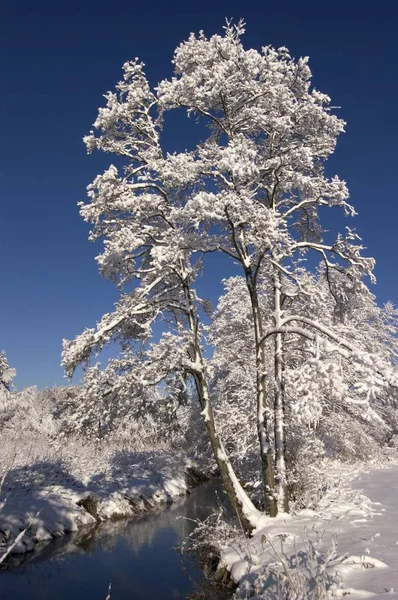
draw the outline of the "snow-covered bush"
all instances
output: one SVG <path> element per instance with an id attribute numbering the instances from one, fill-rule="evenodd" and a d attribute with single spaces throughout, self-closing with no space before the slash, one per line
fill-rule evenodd
<path id="1" fill-rule="evenodd" d="M 362 461 L 367 462 L 380 456 L 383 445 L 378 440 L 372 427 L 365 423 L 361 423 L 361 419 L 356 419 L 348 414 L 332 413 L 321 418 L 317 434 L 319 438 L 322 442 L 327 456 L 345 461 Z"/>
<path id="2" fill-rule="evenodd" d="M 166 385 L 149 387 L 141 385 L 137 382 L 135 370 L 136 365 L 126 353 L 122 359 L 112 359 L 104 370 L 98 365 L 87 369 L 82 385 L 71 389 L 68 393 L 64 403 L 57 406 L 56 418 L 63 436 L 76 435 L 82 439 L 106 443 L 139 450 L 174 445 L 192 444 L 198 428 L 203 432 L 202 424 L 191 414 L 196 412 L 191 404 L 195 401 L 188 393 L 178 393 L 178 383 L 173 379 L 166 381 Z"/>
<path id="3" fill-rule="evenodd" d="M 67 394 L 67 388 L 54 388 L 46 390 L 40 390 L 33 385 L 20 391 L 14 391 L 8 394 L 6 402 L 3 402 L 3 407 L 0 413 L 0 426 L 3 432 L 12 431 L 21 435 L 27 432 L 34 432 L 51 437 L 56 436 L 59 431 L 60 425 L 56 418 L 56 414 L 57 406 L 60 406 Z"/>
<path id="4" fill-rule="evenodd" d="M 288 466 L 287 481 L 289 500 L 293 510 L 304 508 L 316 508 L 318 502 L 324 491 L 327 480 L 327 475 L 328 463 L 325 459 L 325 449 L 323 444 L 314 431 L 308 428 L 296 427 L 291 426 L 287 442 L 287 462 Z"/>
<path id="5" fill-rule="evenodd" d="M 219 566 L 222 551 L 241 536 L 243 531 L 227 520 L 223 507 L 221 507 L 203 521 L 197 520 L 195 528 L 191 534 L 183 540 L 181 547 L 182 552 L 188 552 L 196 558 L 207 579 L 216 583 L 230 584 L 228 573 Z"/>
<path id="6" fill-rule="evenodd" d="M 335 572 L 334 565 L 337 558 L 336 541 L 332 542 L 327 552 L 323 554 L 317 550 L 312 540 L 307 536 L 300 544 L 300 549 L 288 554 L 284 551 L 283 540 L 268 539 L 264 538 L 264 545 L 270 545 L 271 560 L 261 568 L 243 578 L 233 598 L 235 600 L 254 598 L 264 600 L 328 600 L 333 597 L 340 597 L 344 594 L 341 579 Z"/>

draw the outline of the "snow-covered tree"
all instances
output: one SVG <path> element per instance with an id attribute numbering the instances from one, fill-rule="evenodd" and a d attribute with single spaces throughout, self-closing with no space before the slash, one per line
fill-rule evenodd
<path id="1" fill-rule="evenodd" d="M 189 418 L 191 398 L 181 387 L 179 378 L 172 373 L 166 377 L 161 387 L 137 382 L 135 371 L 140 368 L 140 363 L 132 353 L 125 352 L 117 358 L 112 358 L 103 370 L 98 364 L 88 368 L 81 386 L 75 387 L 68 401 L 58 406 L 57 419 L 61 422 L 64 435 L 75 434 L 101 442 L 106 439 L 123 443 L 129 442 L 130 447 L 147 447 L 157 444 L 159 448 L 162 443 L 183 443 L 185 431 L 180 420 Z"/>
<path id="2" fill-rule="evenodd" d="M 264 507 L 271 516 L 286 507 L 285 439 L 285 398 L 283 388 L 283 346 L 286 335 L 295 334 L 316 345 L 332 344 L 345 356 L 356 351 L 342 336 L 302 313 L 288 311 L 286 281 L 292 282 L 295 295 L 307 296 L 300 260 L 310 250 L 323 258 L 330 293 L 338 305 L 344 304 L 344 295 L 349 288 L 361 288 L 363 276 L 371 275 L 373 261 L 362 257 L 357 235 L 351 229 L 326 244 L 318 212 L 320 206 L 340 207 L 348 216 L 356 213 L 348 203 L 347 185 L 336 176 L 328 179 L 323 168 L 345 123 L 331 112 L 329 97 L 312 88 L 308 58 L 293 60 L 286 48 L 244 49 L 241 40 L 245 25 L 241 22 L 236 26 L 228 22 L 223 36 L 192 35 L 176 49 L 174 57 L 175 76 L 151 89 L 139 59 L 124 64 L 124 77 L 113 92 L 106 93 L 107 106 L 100 109 L 93 131 L 84 139 L 89 152 L 96 149 L 115 155 L 119 167 L 112 165 L 88 187 L 89 203 L 80 205 L 82 217 L 93 225 L 90 240 L 104 239 L 104 250 L 97 258 L 101 274 L 115 282 L 122 294 L 114 312 L 104 316 L 94 329 L 87 329 L 72 342 L 65 341 L 63 360 L 68 375 L 111 340 L 120 340 L 124 355 L 132 353 L 137 363 L 123 380 L 137 389 L 156 386 L 172 376 L 182 392 L 190 379 L 194 382 L 201 410 L 224 484 L 247 530 L 254 526 L 259 515 L 236 478 L 215 424 L 208 369 L 204 355 L 205 338 L 201 320 L 204 304 L 197 294 L 195 281 L 201 270 L 200 256 L 207 252 L 222 252 L 241 266 L 252 316 L 252 341 L 255 359 L 254 403 L 264 486 Z M 192 150 L 179 153 L 164 152 L 161 127 L 169 111 L 180 108 L 208 126 L 209 136 Z M 270 323 L 264 323 L 260 307 L 259 287 L 264 280 L 269 287 Z M 165 332 L 158 343 L 153 336 L 154 324 L 162 326 Z M 267 361 L 271 344 L 273 361 L 272 372 Z"/>
<path id="3" fill-rule="evenodd" d="M 10 368 L 7 357 L 5 351 L 0 351 L 0 388 L 6 389 L 6 390 L 10 391 L 14 377 L 15 377 L 16 373 L 15 369 Z"/>
<path id="4" fill-rule="evenodd" d="M 318 336 L 314 352 L 308 352 L 313 342 L 289 338 L 290 352 L 307 346 L 306 360 L 298 354 L 295 360 L 288 365 L 285 371 L 286 387 L 295 417 L 319 426 L 318 433 L 327 437 L 330 443 L 340 448 L 340 454 L 344 454 L 344 447 L 354 456 L 362 451 L 353 441 L 352 428 L 385 442 L 392 431 L 397 395 L 396 381 L 397 343 L 397 310 L 389 303 L 379 308 L 375 298 L 365 286 L 347 290 L 347 282 L 338 272 L 334 276 L 336 287 L 346 294 L 343 304 L 339 305 L 331 295 L 327 274 L 323 267 L 316 275 L 307 273 L 307 289 L 313 293 L 304 300 L 297 297 L 291 301 L 300 304 L 294 311 L 299 311 L 311 321 L 319 322 L 335 335 L 337 340 L 345 340 L 345 348 L 352 349 L 348 353 L 332 344 L 322 346 L 322 338 Z M 368 448 L 362 448 L 363 452 L 371 451 L 372 444 L 368 444 Z"/>
<path id="5" fill-rule="evenodd" d="M 285 336 L 283 356 L 283 382 L 286 436 L 285 443 L 285 458 L 288 466 L 287 483 L 304 477 L 303 469 L 316 459 L 314 453 L 350 457 L 368 457 L 395 432 L 397 389 L 382 378 L 395 370 L 397 358 L 397 310 L 389 303 L 380 308 L 367 288 L 360 288 L 346 297 L 344 314 L 339 310 L 331 293 L 323 265 L 316 274 L 302 271 L 300 284 L 307 290 L 305 296 L 286 276 L 281 280 L 285 311 L 300 314 L 304 320 L 317 323 L 337 339 L 348 340 L 355 346 L 355 352 L 340 351 L 336 344 L 322 342 L 322 336 L 313 337 L 311 329 L 305 322 L 301 331 L 294 328 Z M 225 294 L 221 297 L 212 323 L 209 329 L 209 339 L 215 349 L 211 362 L 214 388 L 217 396 L 215 407 L 216 421 L 219 420 L 223 437 L 232 444 L 234 460 L 239 453 L 238 472 L 242 474 L 241 465 L 247 474 L 253 466 L 252 448 L 253 442 L 253 391 L 255 384 L 255 356 L 253 342 L 253 322 L 248 294 L 244 294 L 245 282 L 243 277 L 233 277 L 225 281 Z M 262 281 L 259 287 L 260 309 L 265 326 L 272 324 L 272 282 Z M 272 346 L 267 345 L 267 374 L 270 396 L 272 393 L 272 372 L 274 361 Z"/>
<path id="6" fill-rule="evenodd" d="M 113 165 L 89 186 L 89 203 L 81 206 L 81 213 L 85 220 L 93 224 L 92 241 L 104 237 L 104 251 L 98 258 L 101 274 L 116 283 L 122 291 L 120 300 L 112 313 L 105 315 L 95 329 L 87 329 L 73 341 L 64 343 L 63 363 L 69 376 L 79 363 L 86 361 L 112 339 L 121 340 L 124 354 L 134 352 L 136 364 L 125 381 L 139 389 L 155 387 L 172 375 L 184 387 L 187 378 L 192 378 L 195 384 L 203 417 L 224 484 L 244 526 L 249 529 L 255 525 L 255 519 L 259 514 L 241 487 L 233 471 L 214 424 L 211 399 L 208 388 L 200 322 L 201 302 L 194 289 L 195 278 L 200 265 L 195 257 L 197 235 L 192 229 L 192 223 L 184 213 L 187 180 L 192 178 L 192 166 L 189 156 L 182 160 L 170 155 L 163 156 L 160 142 L 161 120 L 156 96 L 150 88 L 143 71 L 143 65 L 137 61 L 124 64 L 124 80 L 118 84 L 116 93 L 107 94 L 107 107 L 100 110 L 95 126 L 100 134 L 91 133 L 85 140 L 89 150 L 96 148 L 128 160 L 120 172 Z M 151 343 L 153 325 L 160 322 L 166 330 L 159 343 Z"/>
<path id="7" fill-rule="evenodd" d="M 245 26 L 241 21 L 237 26 L 227 25 L 224 36 L 214 35 L 208 40 L 202 32 L 177 47 L 174 58 L 175 76 L 159 85 L 158 92 L 164 111 L 174 108 L 183 108 L 209 126 L 210 136 L 193 152 L 174 156 L 174 165 L 187 171 L 186 186 L 194 183 L 183 211 L 193 222 L 197 232 L 202 232 L 202 250 L 222 251 L 241 265 L 250 299 L 254 330 L 256 365 L 257 428 L 262 457 L 266 511 L 273 515 L 286 504 L 284 488 L 282 358 L 283 346 L 282 325 L 288 322 L 283 318 L 281 276 L 295 277 L 297 257 L 311 250 L 322 256 L 329 271 L 344 270 L 351 279 L 358 281 L 372 270 L 373 261 L 362 257 L 356 234 L 351 229 L 331 243 L 325 243 L 318 213 L 319 206 L 341 207 L 348 216 L 356 213 L 348 203 L 348 193 L 345 183 L 336 176 L 329 178 L 324 174 L 324 163 L 335 147 L 338 135 L 344 130 L 344 122 L 331 113 L 329 97 L 311 87 L 311 74 L 306 57 L 295 61 L 286 48 L 264 47 L 261 51 L 245 50 L 240 40 Z M 265 331 L 259 308 L 258 289 L 259 279 L 264 271 L 273 278 L 274 393 L 269 397 L 266 373 Z M 274 413 L 276 461 L 272 453 L 271 420 Z M 187 159 L 192 167 L 187 169 Z"/>

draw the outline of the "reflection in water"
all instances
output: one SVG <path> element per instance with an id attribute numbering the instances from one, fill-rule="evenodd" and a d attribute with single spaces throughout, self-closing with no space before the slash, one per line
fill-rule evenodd
<path id="1" fill-rule="evenodd" d="M 78 600 L 97 599 L 102 600 L 106 597 L 109 583 L 112 582 L 111 600 L 163 600 L 184 598 L 200 580 L 201 574 L 188 557 L 180 554 L 174 549 L 194 528 L 194 519 L 204 519 L 216 508 L 223 496 L 218 482 L 208 482 L 193 491 L 189 497 L 157 513 L 151 513 L 137 520 L 108 521 L 96 527 L 83 529 L 53 542 L 42 544 L 35 552 L 13 558 L 9 570 L 0 572 L 0 600 Z"/>

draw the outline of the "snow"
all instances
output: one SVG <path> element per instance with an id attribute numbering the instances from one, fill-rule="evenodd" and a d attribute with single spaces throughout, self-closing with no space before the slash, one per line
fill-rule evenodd
<path id="1" fill-rule="evenodd" d="M 94 527 L 97 521 L 84 507 L 76 504 L 93 499 L 94 513 L 99 521 L 111 519 L 137 516 L 162 503 L 171 502 L 189 491 L 186 475 L 188 469 L 195 465 L 187 458 L 178 452 L 164 451 L 128 452 L 105 452 L 89 455 L 91 450 L 76 449 L 75 461 L 46 463 L 38 461 L 34 464 L 13 465 L 5 480 L 0 499 L 0 559 L 21 533 L 26 530 L 12 549 L 12 553 L 22 553 L 33 549 L 38 543 L 62 536 L 66 533 L 76 531 L 82 527 Z"/>
<path id="2" fill-rule="evenodd" d="M 398 598 L 398 466 L 394 466 L 359 472 L 357 468 L 343 468 L 343 482 L 335 471 L 332 475 L 336 484 L 324 496 L 317 511 L 304 510 L 293 516 L 281 515 L 276 519 L 268 519 L 250 540 L 239 539 L 223 550 L 222 563 L 229 569 L 232 579 L 239 584 L 235 598 L 279 598 L 270 590 L 261 589 L 261 580 L 263 585 L 271 565 L 281 559 L 287 564 L 292 564 L 296 558 L 306 556 L 305 569 L 321 574 L 323 557 L 329 552 L 325 567 L 328 576 L 333 583 L 329 588 L 329 598 L 347 596 L 355 600 L 362 598 Z M 335 540 L 336 552 L 330 552 Z M 311 544 L 316 553 L 311 555 Z"/>
<path id="3" fill-rule="evenodd" d="M 295 472 L 305 473 L 324 456 L 360 457 L 387 442 L 397 422 L 395 397 L 390 388 L 396 364 L 396 314 L 381 313 L 362 278 L 373 278 L 374 259 L 363 257 L 358 235 L 350 228 L 330 245 L 321 243 L 325 229 L 318 213 L 319 206 L 342 207 L 346 214 L 354 214 L 345 182 L 336 176 L 328 179 L 324 165 L 345 125 L 332 111 L 329 97 L 311 88 L 311 74 L 306 59 L 293 60 L 285 48 L 244 49 L 240 39 L 245 27 L 241 21 L 237 27 L 228 22 L 224 36 L 192 35 L 175 50 L 174 59 L 175 74 L 152 90 L 139 60 L 125 63 L 123 80 L 109 93 L 85 142 L 90 153 L 94 148 L 128 160 L 121 172 L 112 164 L 88 186 L 88 203 L 79 203 L 82 218 L 92 225 L 90 241 L 103 240 L 103 252 L 96 257 L 101 275 L 116 284 L 121 294 L 113 312 L 104 315 L 94 328 L 85 329 L 74 341 L 64 341 L 63 364 L 69 377 L 80 363 L 86 365 L 85 383 L 65 421 L 71 431 L 94 428 L 101 441 L 115 423 L 134 423 L 143 406 L 150 417 L 158 399 L 170 401 L 180 408 L 190 379 L 196 379 L 203 419 L 206 423 L 235 507 L 256 532 L 251 541 L 239 542 L 224 552 L 233 576 L 244 585 L 260 580 L 264 566 L 279 557 L 310 562 L 312 581 L 338 571 L 352 589 L 380 584 L 377 577 L 365 582 L 363 572 L 389 573 L 393 557 L 373 555 L 383 536 L 356 540 L 355 535 L 386 514 L 365 496 L 335 485 L 326 494 L 317 512 L 306 510 L 291 519 L 282 513 L 273 521 L 259 513 L 240 482 L 249 469 L 240 459 L 250 457 L 258 430 L 261 457 L 273 457 L 276 468 L 264 467 L 263 488 L 279 509 L 285 505 L 285 454 L 299 459 Z M 119 453 L 100 462 L 94 455 L 86 470 L 49 469 L 43 462 L 12 469 L 7 484 L 9 491 L 0 519 L 4 549 L 26 529 L 15 550 L 30 549 L 35 542 L 95 522 L 82 506 L 86 505 L 100 520 L 132 515 L 186 492 L 186 459 L 165 452 L 155 453 L 149 466 L 146 453 Z M 238 265 L 244 286 L 232 313 L 225 301 L 212 334 L 215 356 L 205 360 L 208 326 L 201 321 L 207 305 L 196 295 L 196 281 L 202 271 L 201 255 L 223 251 Z M 178 107 L 211 124 L 208 137 L 188 153 L 163 153 L 160 135 L 163 116 Z M 121 353 L 103 369 L 89 365 L 89 359 L 111 341 L 121 341 Z M 309 251 L 323 262 L 315 274 L 303 267 L 303 257 Z M 0 381 L 7 386 L 11 376 L 4 355 L 0 355 Z M 269 306 L 270 274 L 274 282 L 274 307 Z M 334 554 L 334 535 L 339 535 L 339 557 Z M 158 342 L 153 328 L 166 328 Z M 257 407 L 257 426 L 253 428 L 255 403 Z M 42 425 L 40 417 L 34 418 L 35 428 Z M 226 431 L 229 441 L 219 445 Z M 335 593 L 342 589 L 336 578 Z"/>
<path id="4" fill-rule="evenodd" d="M 359 523 L 357 519 L 352 520 L 346 532 L 340 536 L 339 547 L 357 556 L 364 557 L 365 563 L 374 563 L 374 568 L 358 570 L 352 563 L 350 571 L 345 574 L 345 581 L 352 587 L 360 587 L 376 594 L 375 598 L 382 598 L 388 590 L 395 589 L 394 596 L 398 598 L 398 554 L 397 550 L 398 532 L 398 468 L 394 466 L 386 469 L 361 474 L 353 484 L 353 488 L 360 489 L 372 502 L 373 514 L 371 519 L 367 519 Z M 346 562 L 353 557 L 347 557 Z"/>

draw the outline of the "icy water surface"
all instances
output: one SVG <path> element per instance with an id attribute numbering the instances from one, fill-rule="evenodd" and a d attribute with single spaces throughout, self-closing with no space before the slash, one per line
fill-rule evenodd
<path id="1" fill-rule="evenodd" d="M 209 515 L 218 504 L 217 498 L 222 496 L 219 483 L 214 481 L 203 484 L 185 499 L 157 513 L 151 513 L 137 520 L 124 520 L 103 523 L 92 531 L 80 531 L 49 543 L 45 548 L 16 558 L 10 569 L 0 572 L 0 600 L 105 600 L 110 582 L 112 585 L 111 600 L 173 600 L 186 598 L 188 594 L 200 589 L 202 582 L 201 573 L 189 557 L 174 550 L 195 526 L 191 519 L 202 519 Z"/>

